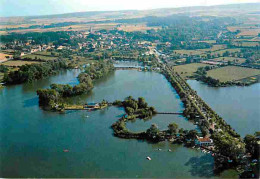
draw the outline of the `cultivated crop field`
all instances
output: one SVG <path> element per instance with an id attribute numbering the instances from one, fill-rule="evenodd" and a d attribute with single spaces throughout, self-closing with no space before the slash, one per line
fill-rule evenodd
<path id="1" fill-rule="evenodd" d="M 244 78 L 247 78 L 253 76 L 260 75 L 260 70 L 256 69 L 247 68 L 241 67 L 231 66 L 227 66 L 225 67 L 219 68 L 211 70 L 207 72 L 207 75 L 215 79 L 217 79 L 221 81 L 222 82 L 240 80 Z"/>
<path id="2" fill-rule="evenodd" d="M 238 42 L 234 42 L 234 45 L 238 46 L 247 47 L 251 47 L 260 46 L 260 42 L 252 42 L 254 41 L 250 42 L 245 42 L 242 41 Z"/>
<path id="3" fill-rule="evenodd" d="M 193 63 L 189 64 L 183 65 L 174 66 L 174 70 L 178 73 L 183 77 L 186 78 L 186 77 L 194 75 L 194 71 L 195 73 L 199 67 L 203 67 L 208 66 L 207 64 L 197 63 Z"/>
<path id="4" fill-rule="evenodd" d="M 5 53 L 0 53 L 0 62 L 2 60 L 6 60 L 7 58 L 5 57 L 9 57 L 9 58 L 13 56 Z"/>
<path id="5" fill-rule="evenodd" d="M 189 55 L 199 55 L 206 54 L 208 52 L 215 53 L 213 52 L 218 52 L 218 51 L 222 52 L 222 50 L 228 50 L 229 52 L 229 49 L 224 49 L 227 47 L 224 45 L 214 45 L 210 48 L 203 49 L 189 50 L 174 50 L 175 53 L 176 51 L 176 53 L 184 55 L 184 54 Z"/>
<path id="6" fill-rule="evenodd" d="M 239 52 L 242 50 L 239 48 L 234 48 L 232 49 L 228 49 L 218 50 L 211 53 L 211 55 L 215 55 L 220 54 L 221 56 L 227 51 L 231 53 Z"/>
<path id="7" fill-rule="evenodd" d="M 247 60 L 244 58 L 230 57 L 221 57 L 217 58 L 214 58 L 214 60 L 219 61 L 225 61 L 223 62 L 227 61 L 239 63 L 243 63 Z"/>
<path id="8" fill-rule="evenodd" d="M 56 57 L 42 55 L 32 54 L 27 54 L 29 55 L 22 56 L 21 59 L 23 59 L 28 58 L 33 60 L 37 58 L 37 59 L 48 60 L 53 60 L 58 58 Z"/>
<path id="9" fill-rule="evenodd" d="M 39 63 L 41 62 L 29 61 L 15 60 L 12 60 L 2 63 L 3 65 L 10 66 L 21 66 L 27 64 L 34 64 Z"/>
<path id="10" fill-rule="evenodd" d="M 199 50 L 174 50 L 174 52 L 178 53 L 176 54 L 187 55 L 200 55 L 204 53 L 205 52 L 203 52 Z"/>
<path id="11" fill-rule="evenodd" d="M 116 29 L 125 31 L 129 32 L 138 31 L 144 31 L 152 29 L 155 29 L 156 30 L 160 28 L 161 27 L 149 27 L 144 24 L 137 24 L 131 25 L 133 24 L 126 24 L 128 25 L 124 24 L 126 25 L 122 25 Z"/>
<path id="12" fill-rule="evenodd" d="M 4 73 L 0 73 L 0 82 L 1 82 L 4 76 Z"/>

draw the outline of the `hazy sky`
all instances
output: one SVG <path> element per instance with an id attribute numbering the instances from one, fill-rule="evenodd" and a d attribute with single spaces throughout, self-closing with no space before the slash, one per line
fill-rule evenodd
<path id="1" fill-rule="evenodd" d="M 56 14 L 74 12 L 91 11 L 112 10 L 145 9 L 165 8 L 172 7 L 194 6 L 207 5 L 230 4 L 237 3 L 241 3 L 260 2 L 260 0 L 0 0 L 0 16 L 18 16 L 41 15 Z"/>

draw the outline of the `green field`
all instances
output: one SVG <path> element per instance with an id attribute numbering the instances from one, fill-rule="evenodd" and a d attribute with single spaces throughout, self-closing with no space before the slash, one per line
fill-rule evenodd
<path id="1" fill-rule="evenodd" d="M 260 43 L 258 42 L 250 42 L 246 41 L 248 42 L 241 41 L 239 42 L 234 42 L 234 45 L 238 46 L 247 47 L 253 47 L 260 46 Z"/>
<path id="2" fill-rule="evenodd" d="M 214 60 L 219 61 L 227 61 L 239 63 L 243 63 L 247 60 L 244 58 L 230 57 L 220 57 L 218 58 L 214 58 Z"/>
<path id="3" fill-rule="evenodd" d="M 4 73 L 0 73 L 0 82 L 1 82 L 4 76 Z"/>
<path id="4" fill-rule="evenodd" d="M 203 67 L 208 66 L 207 64 L 197 63 L 193 63 L 189 64 L 176 66 L 174 66 L 174 70 L 182 76 L 182 77 L 186 78 L 186 77 L 194 75 L 194 71 L 195 73 L 199 67 Z"/>
<path id="5" fill-rule="evenodd" d="M 21 59 L 29 58 L 33 60 L 37 58 L 38 59 L 47 60 L 45 61 L 49 60 L 53 60 L 58 58 L 56 57 L 42 55 L 32 54 L 27 54 L 29 55 L 22 56 Z"/>
<path id="6" fill-rule="evenodd" d="M 1 64 L 4 64 L 2 65 L 11 66 L 18 66 L 16 67 L 28 64 L 32 64 L 41 63 L 39 62 L 34 61 L 30 61 L 16 60 L 10 60 Z"/>
<path id="7" fill-rule="evenodd" d="M 260 70 L 256 69 L 247 68 L 241 67 L 231 66 L 228 66 L 224 67 L 211 70 L 207 72 L 207 75 L 215 79 L 217 79 L 221 81 L 222 82 L 233 81 L 240 80 L 244 78 L 248 78 L 248 77 L 260 75 Z"/>
<path id="8" fill-rule="evenodd" d="M 224 52 L 229 51 L 230 53 L 232 52 L 236 52 L 241 50 L 237 48 L 235 49 L 224 49 L 227 47 L 224 45 L 214 45 L 210 48 L 203 49 L 189 50 L 175 50 L 172 52 L 176 52 L 174 53 L 185 55 L 183 54 L 190 55 L 204 55 L 204 57 L 207 53 L 211 53 L 211 55 L 216 54 L 224 55 L 223 54 Z"/>
<path id="9" fill-rule="evenodd" d="M 220 54 L 221 56 L 227 51 L 231 53 L 239 52 L 242 50 L 239 48 L 231 48 L 233 49 L 229 49 L 217 50 L 211 53 L 211 55 L 215 55 Z"/>

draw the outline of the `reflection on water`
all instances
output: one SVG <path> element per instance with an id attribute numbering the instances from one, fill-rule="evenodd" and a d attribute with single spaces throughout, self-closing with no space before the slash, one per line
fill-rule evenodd
<path id="1" fill-rule="evenodd" d="M 203 158 L 204 154 L 198 151 L 165 142 L 154 144 L 145 141 L 133 140 L 126 140 L 114 137 L 112 129 L 110 127 L 124 112 L 122 108 L 110 107 L 104 110 L 91 112 L 83 111 L 68 111 L 64 114 L 55 113 L 41 110 L 37 104 L 38 99 L 35 91 L 39 88 L 48 88 L 51 83 L 63 83 L 78 84 L 76 77 L 80 71 L 68 70 L 50 78 L 37 81 L 31 84 L 19 85 L 8 87 L 0 91 L 0 176 L 3 177 L 169 177 L 174 178 L 178 177 L 193 178 L 196 171 L 200 172 L 200 168 L 196 169 L 193 165 L 187 163 L 194 157 Z M 136 98 L 142 96 L 147 100 L 148 104 L 154 106 L 159 111 L 182 111 L 183 107 L 181 102 L 165 78 L 161 74 L 149 72 L 127 71 L 117 71 L 105 80 L 101 80 L 96 83 L 92 93 L 70 99 L 73 101 L 79 101 L 98 102 L 104 99 L 111 101 L 118 99 L 122 100 L 127 96 L 131 95 Z M 157 115 L 151 121 L 155 122 L 164 129 L 170 122 L 174 122 L 178 123 L 180 127 L 194 128 L 193 124 L 189 122 L 181 116 L 173 115 Z M 211 157 L 206 161 L 213 164 L 213 160 Z M 208 170 L 213 170 L 213 166 L 208 164 Z M 151 157 L 151 161 L 146 160 L 147 155 Z M 200 159 L 197 164 L 204 163 Z M 70 152 L 63 152 L 66 148 Z M 205 175 L 206 178 L 211 175 Z M 162 148 L 159 152 L 158 148 Z M 172 152 L 168 152 L 170 148 Z"/>
<path id="2" fill-rule="evenodd" d="M 218 88 L 210 87 L 200 82 L 193 80 L 188 80 L 189 85 L 195 90 L 196 90 L 198 94 L 204 101 L 208 103 L 210 107 L 214 110 L 229 124 L 243 137 L 247 134 L 252 134 L 257 131 L 260 131 L 260 125 L 259 121 L 260 117 L 260 108 L 259 104 L 260 98 L 260 82 L 249 86 L 243 87 L 234 86 L 230 87 L 224 87 Z"/>

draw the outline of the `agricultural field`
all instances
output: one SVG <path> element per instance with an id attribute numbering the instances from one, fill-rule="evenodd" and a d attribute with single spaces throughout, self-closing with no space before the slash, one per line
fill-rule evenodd
<path id="1" fill-rule="evenodd" d="M 231 48 L 233 49 L 228 49 L 218 50 L 211 53 L 211 55 L 216 55 L 220 54 L 221 57 L 226 51 L 227 51 L 231 53 L 239 52 L 242 50 L 239 48 Z"/>
<path id="2" fill-rule="evenodd" d="M 4 74 L 5 73 L 1 73 L 0 71 L 0 82 L 3 80 Z"/>
<path id="3" fill-rule="evenodd" d="M 0 53 L 0 63 L 7 60 L 7 59 L 12 57 L 13 56 L 5 53 Z"/>
<path id="4" fill-rule="evenodd" d="M 212 44 L 216 43 L 216 40 L 202 40 L 204 41 L 198 41 L 201 42 Z"/>
<path id="5" fill-rule="evenodd" d="M 28 58 L 33 60 L 36 59 L 40 59 L 48 61 L 49 60 L 53 60 L 58 58 L 56 57 L 49 56 L 45 55 L 47 56 L 44 55 L 30 54 L 23 56 L 20 58 L 23 59 Z"/>
<path id="6" fill-rule="evenodd" d="M 174 50 L 173 52 L 178 54 L 185 55 L 203 55 L 201 54 L 205 53 L 199 50 Z"/>
<path id="7" fill-rule="evenodd" d="M 9 55 L 13 55 L 15 50 L 9 49 L 7 50 L 1 50 L 0 53 L 8 54 Z"/>
<path id="8" fill-rule="evenodd" d="M 214 58 L 213 60 L 218 61 L 229 62 L 227 61 L 239 63 L 243 63 L 247 60 L 244 58 L 230 57 L 220 57 L 218 58 Z"/>
<path id="9" fill-rule="evenodd" d="M 250 29 L 241 31 L 238 35 L 237 33 L 237 36 L 257 36 L 260 32 L 260 28 L 256 29 Z"/>
<path id="10" fill-rule="evenodd" d="M 226 47 L 226 45 L 214 45 L 209 49 L 200 49 L 200 51 L 207 52 L 207 51 L 211 51 L 211 52 L 223 49 L 227 48 Z"/>
<path id="11" fill-rule="evenodd" d="M 207 64 L 197 63 L 190 63 L 192 64 L 188 64 L 182 65 L 174 66 L 174 70 L 178 73 L 183 77 L 186 78 L 195 74 L 193 73 L 196 72 L 199 67 L 203 67 L 208 66 Z"/>
<path id="12" fill-rule="evenodd" d="M 234 42 L 234 45 L 238 46 L 247 47 L 251 47 L 260 46 L 260 42 L 256 42 L 252 41 L 250 42 L 246 41 L 248 42 L 241 41 L 239 42 Z"/>
<path id="13" fill-rule="evenodd" d="M 91 27 L 93 31 L 98 30 L 104 29 L 108 30 L 111 30 L 117 26 L 119 24 L 115 23 L 106 23 L 102 24 L 85 24 L 73 25 L 61 27 L 48 28 L 44 28 L 26 29 L 21 29 L 11 30 L 7 32 L 10 33 L 19 33 L 36 32 L 45 32 L 54 31 L 52 32 L 59 31 L 84 31 L 89 30 Z M 4 30 L 3 32 L 5 32 Z"/>
<path id="14" fill-rule="evenodd" d="M 21 66 L 27 64 L 32 64 L 41 63 L 39 62 L 34 61 L 30 61 L 16 60 L 10 60 L 1 64 L 8 66 L 14 66 L 16 67 Z"/>
<path id="15" fill-rule="evenodd" d="M 37 55 L 48 56 L 52 56 L 51 52 L 45 51 L 39 51 L 32 54 Z M 53 53 L 55 54 L 57 53 Z M 55 56 L 56 56 L 57 55 L 55 55 Z"/>
<path id="16" fill-rule="evenodd" d="M 156 30 L 160 28 L 161 27 L 149 27 L 144 24 L 125 24 L 123 25 L 119 25 L 121 26 L 116 29 L 126 31 L 128 32 L 139 31 L 144 31 L 152 29 Z"/>
<path id="17" fill-rule="evenodd" d="M 189 55 L 202 55 L 208 52 L 213 52 L 220 51 L 226 48 L 226 45 L 214 45 L 210 48 L 204 49 L 188 50 L 175 50 L 173 51 L 179 54 L 186 55 L 184 54 Z M 227 50 L 229 50 L 228 48 Z"/>
<path id="18" fill-rule="evenodd" d="M 260 75 L 260 70 L 256 69 L 247 68 L 234 66 L 228 66 L 220 68 L 219 68 L 207 71 L 207 75 L 215 79 L 217 79 L 221 81 L 221 82 L 234 81 L 239 80 L 250 77 Z"/>

